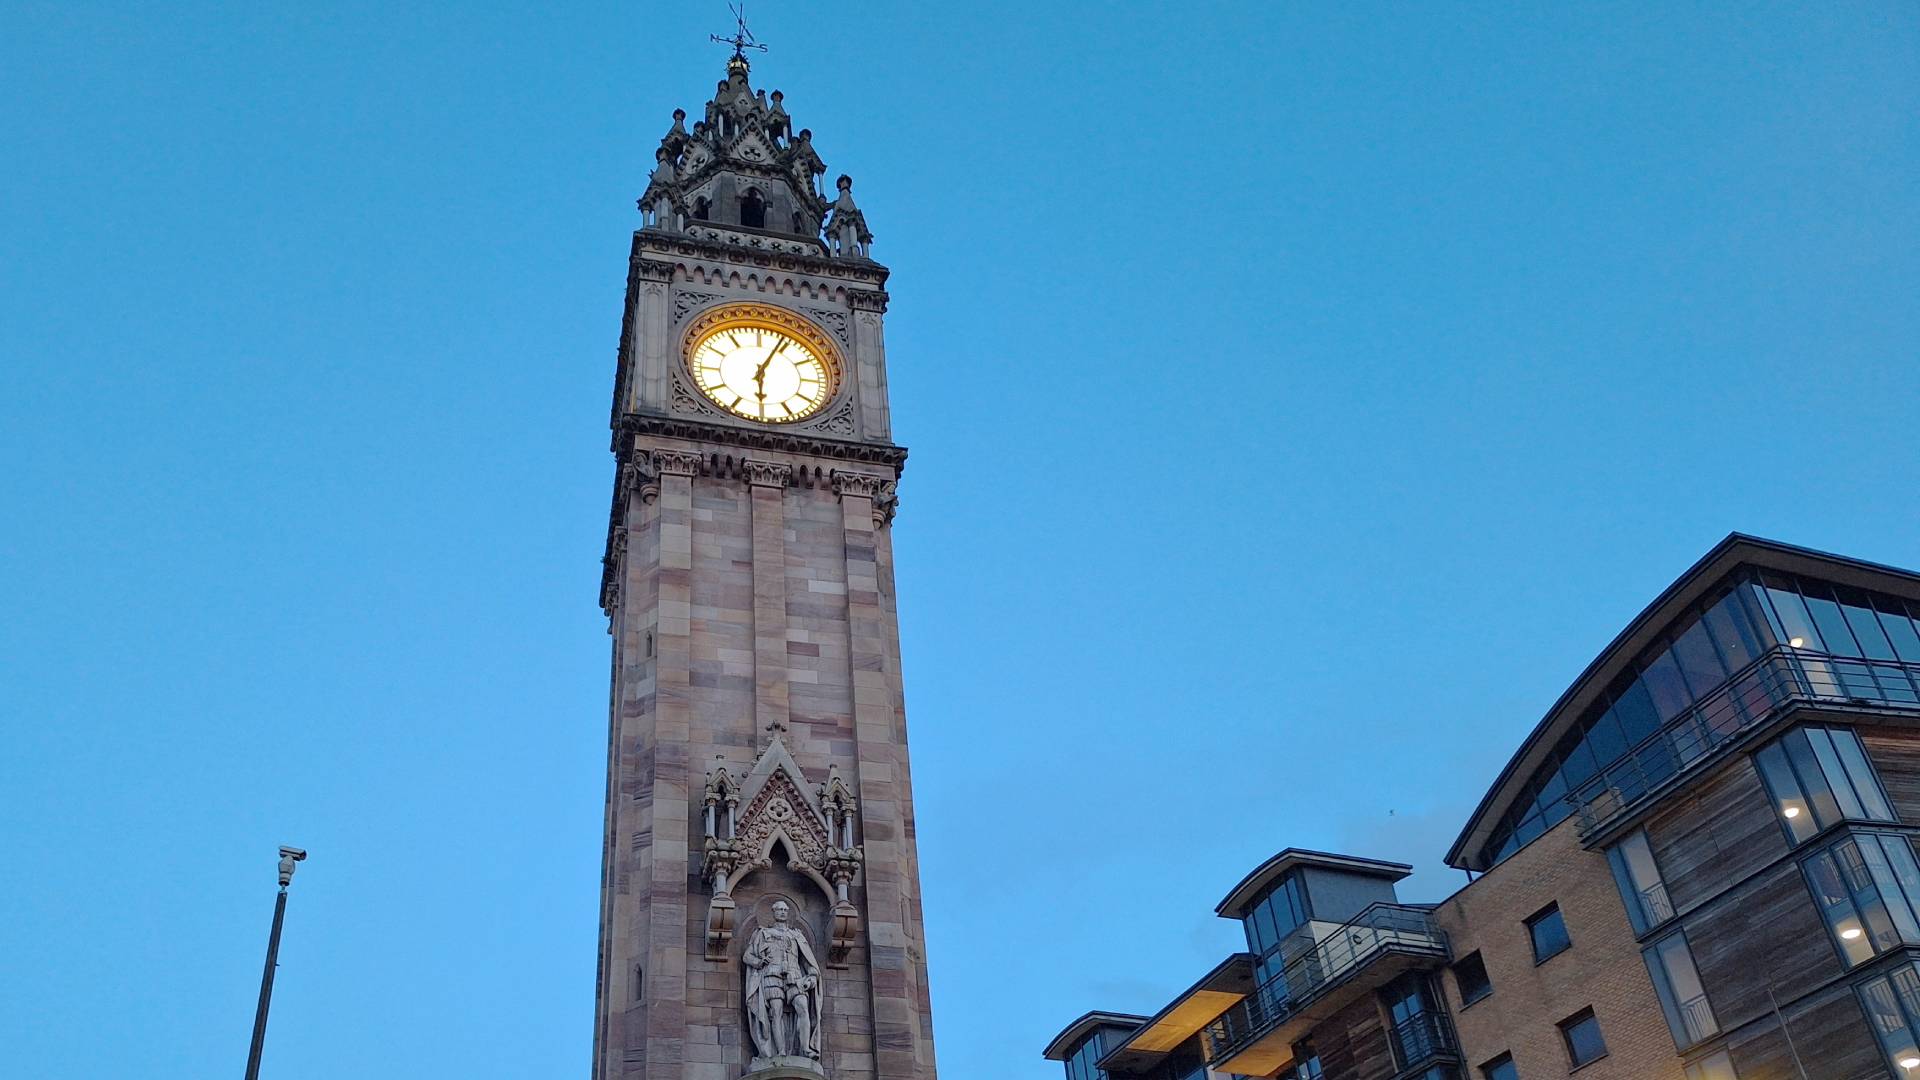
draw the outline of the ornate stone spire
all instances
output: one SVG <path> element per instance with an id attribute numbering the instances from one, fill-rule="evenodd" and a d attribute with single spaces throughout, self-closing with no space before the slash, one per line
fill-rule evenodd
<path id="1" fill-rule="evenodd" d="M 727 77 L 720 81 L 701 118 L 688 129 L 685 110 L 677 110 L 655 153 L 655 167 L 639 203 L 645 230 L 685 234 L 738 247 L 865 259 L 871 235 L 850 196 L 850 181 L 841 177 L 838 200 L 830 204 L 819 182 L 826 168 L 813 148 L 811 130 L 794 128 L 781 93 L 753 89 L 747 57 L 737 53 L 727 61 Z M 830 210 L 833 218 L 830 238 L 822 239 Z"/>

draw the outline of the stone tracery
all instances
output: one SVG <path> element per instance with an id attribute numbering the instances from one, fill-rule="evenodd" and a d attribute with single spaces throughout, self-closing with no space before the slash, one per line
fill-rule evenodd
<path id="1" fill-rule="evenodd" d="M 712 890 L 706 934 L 707 955 L 715 960 L 725 956 L 737 925 L 737 906 L 731 893 L 752 872 L 773 867 L 775 849 L 785 849 L 787 869 L 801 873 L 818 886 L 831 908 L 833 927 L 827 955 L 829 964 L 840 964 L 857 939 L 860 917 L 851 897 L 851 887 L 865 858 L 856 836 L 857 805 L 845 783 L 830 769 L 828 780 L 811 793 L 805 786 L 805 776 L 777 733 L 744 783 L 736 784 L 724 763 L 708 773 L 704 797 L 704 876 Z"/>

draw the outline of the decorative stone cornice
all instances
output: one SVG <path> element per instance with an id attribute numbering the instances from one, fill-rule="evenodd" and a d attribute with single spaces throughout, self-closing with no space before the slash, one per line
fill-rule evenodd
<path id="1" fill-rule="evenodd" d="M 703 457 L 695 452 L 663 449 L 654 451 L 654 459 L 662 475 L 668 475 L 692 477 L 700 473 Z"/>
<path id="2" fill-rule="evenodd" d="M 875 474 L 844 470 L 834 470 L 832 474 L 833 489 L 840 498 L 855 496 L 869 499 L 875 528 L 880 529 L 889 526 L 898 509 L 897 484 L 893 479 Z"/>
<path id="3" fill-rule="evenodd" d="M 741 471 L 749 486 L 761 486 L 783 488 L 789 485 L 792 479 L 793 469 L 789 464 L 747 459 L 741 462 Z"/>
<path id="4" fill-rule="evenodd" d="M 908 455 L 907 448 L 891 444 L 857 442 L 770 428 L 747 427 L 703 422 L 696 419 L 631 413 L 621 417 L 616 427 L 615 450 L 636 436 L 718 444 L 776 453 L 801 455 L 888 468 L 897 473 L 903 468 Z"/>
<path id="5" fill-rule="evenodd" d="M 862 290 L 855 289 L 847 291 L 847 296 L 850 306 L 857 311 L 886 312 L 890 297 L 883 289 Z"/>
<path id="6" fill-rule="evenodd" d="M 708 241 L 682 234 L 672 234 L 651 230 L 635 230 L 634 249 L 638 253 L 643 247 L 652 254 L 672 256 L 688 260 L 711 260 L 736 265 L 747 265 L 793 273 L 866 283 L 878 292 L 891 272 L 881 264 L 864 259 L 852 260 L 785 252 L 767 251 Z"/>
<path id="7" fill-rule="evenodd" d="M 832 472 L 832 484 L 834 492 L 841 497 L 856 496 L 871 499 L 877 498 L 887 484 L 887 478 L 876 474 L 837 469 Z"/>
<path id="8" fill-rule="evenodd" d="M 632 257 L 635 276 L 642 280 L 660 282 L 672 282 L 676 267 L 674 263 L 644 258 L 636 252 Z"/>

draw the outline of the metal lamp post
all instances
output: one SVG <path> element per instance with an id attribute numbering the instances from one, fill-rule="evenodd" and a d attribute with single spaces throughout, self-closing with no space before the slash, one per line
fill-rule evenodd
<path id="1" fill-rule="evenodd" d="M 246 1072 L 246 1080 L 258 1080 L 270 1002 L 287 899 L 287 890 L 292 878 L 296 863 L 307 858 L 306 850 L 282 845 L 278 867 L 279 884 Z"/>

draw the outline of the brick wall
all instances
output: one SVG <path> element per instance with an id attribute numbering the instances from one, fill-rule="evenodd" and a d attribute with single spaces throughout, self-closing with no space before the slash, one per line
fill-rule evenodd
<path id="1" fill-rule="evenodd" d="M 1605 856 L 1579 847 L 1574 820 L 1569 819 L 1441 904 L 1435 914 L 1457 958 L 1479 950 L 1493 986 L 1492 994 L 1466 1007 L 1450 974 L 1441 979 L 1470 1071 L 1503 1053 L 1511 1053 L 1522 1077 L 1532 1080 L 1569 1075 L 1570 1063 L 1557 1023 L 1590 1006 L 1595 1012 L 1610 1053 L 1579 1071 L 1583 1080 L 1680 1080 L 1682 1067 Z M 1560 907 L 1573 947 L 1536 966 L 1525 919 L 1555 902 Z"/>

